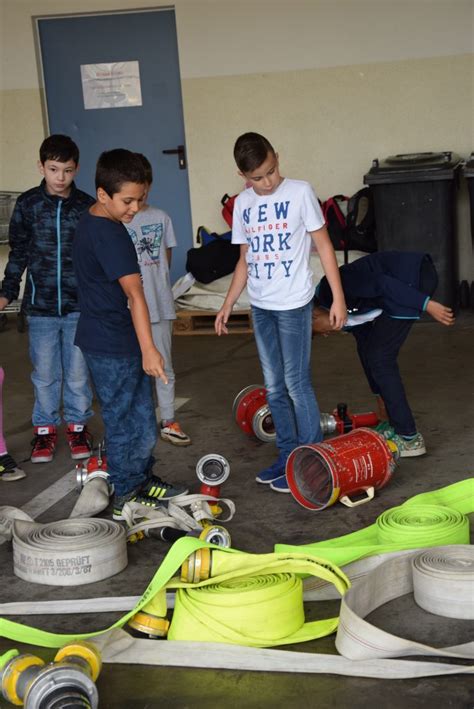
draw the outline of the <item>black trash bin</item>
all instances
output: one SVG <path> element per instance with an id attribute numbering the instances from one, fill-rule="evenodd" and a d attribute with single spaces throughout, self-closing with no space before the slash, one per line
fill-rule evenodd
<path id="1" fill-rule="evenodd" d="M 374 160 L 371 169 L 364 177 L 364 183 L 371 186 L 374 202 L 378 250 L 425 251 L 431 255 L 438 271 L 439 280 L 435 298 L 446 305 L 455 306 L 457 287 L 457 260 L 455 206 L 455 190 L 461 161 L 459 156 L 451 152 L 390 155 L 384 160 Z"/>
<path id="2" fill-rule="evenodd" d="M 471 228 L 471 236 L 474 243 L 474 151 L 470 156 L 469 160 L 466 161 L 463 172 L 467 182 L 469 194 L 470 206 Z"/>
<path id="3" fill-rule="evenodd" d="M 470 210 L 471 236 L 472 242 L 474 245 L 474 152 L 472 152 L 469 159 L 466 161 L 463 172 L 466 179 L 469 194 Z M 472 309 L 474 309 L 474 281 L 471 281 L 470 288 L 468 283 L 467 287 L 469 290 L 469 304 Z"/>

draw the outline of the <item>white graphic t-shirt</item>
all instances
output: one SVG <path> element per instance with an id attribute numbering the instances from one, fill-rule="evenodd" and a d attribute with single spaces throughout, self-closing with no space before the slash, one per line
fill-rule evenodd
<path id="1" fill-rule="evenodd" d="M 247 289 L 251 304 L 263 309 L 276 310 L 287 310 L 305 306 L 314 296 L 313 274 L 310 265 L 311 236 L 307 233 L 320 229 L 325 223 L 318 201 L 309 182 L 285 178 L 272 195 L 257 195 L 252 187 L 246 189 L 238 197 L 234 205 L 232 232 L 232 244 L 248 244 L 247 256 L 248 272 Z"/>
<path id="2" fill-rule="evenodd" d="M 175 247 L 177 242 L 175 236 L 171 220 L 167 213 L 158 208 L 148 206 L 138 212 L 130 223 L 125 225 L 134 244 L 142 277 L 144 292 L 150 315 L 151 323 L 163 320 L 171 320 L 176 318 L 173 296 L 171 286 L 166 249 Z"/>

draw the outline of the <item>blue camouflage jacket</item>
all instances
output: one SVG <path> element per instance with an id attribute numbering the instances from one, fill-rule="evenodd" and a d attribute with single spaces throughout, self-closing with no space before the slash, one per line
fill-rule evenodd
<path id="1" fill-rule="evenodd" d="M 61 316 L 79 310 L 75 277 L 72 264 L 72 243 L 78 221 L 83 212 L 95 201 L 91 196 L 71 185 L 71 193 L 67 199 L 47 194 L 44 179 L 40 185 L 21 194 L 18 198 L 10 221 L 9 236 L 10 252 L 0 292 L 9 302 L 18 298 L 22 276 L 26 268 L 26 281 L 22 304 L 22 309 L 27 315 L 42 316 Z"/>

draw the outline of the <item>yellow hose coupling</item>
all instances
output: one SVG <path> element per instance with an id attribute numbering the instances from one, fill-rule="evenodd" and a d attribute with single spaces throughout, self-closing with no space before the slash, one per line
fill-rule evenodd
<path id="1" fill-rule="evenodd" d="M 170 623 L 166 618 L 155 616 L 143 611 L 139 611 L 128 621 L 128 625 L 137 632 L 151 638 L 167 637 L 167 635 Z"/>
<path id="2" fill-rule="evenodd" d="M 35 672 L 30 670 L 38 670 L 44 667 L 46 663 L 41 658 L 28 654 L 22 654 L 12 659 L 4 668 L 2 674 L 2 695 L 8 701 L 17 706 L 23 706 L 23 701 L 25 686 L 25 677 L 27 673 L 35 676 Z"/>
<path id="3" fill-rule="evenodd" d="M 5 699 L 17 706 L 23 706 L 27 709 L 36 709 L 53 706 L 87 707 L 91 709 L 98 709 L 98 693 L 95 683 L 101 668 L 101 658 L 98 650 L 92 643 L 76 642 L 65 646 L 59 650 L 53 662 L 47 664 L 40 658 L 27 654 L 19 655 L 10 660 L 2 669 L 0 675 L 2 693 Z"/>

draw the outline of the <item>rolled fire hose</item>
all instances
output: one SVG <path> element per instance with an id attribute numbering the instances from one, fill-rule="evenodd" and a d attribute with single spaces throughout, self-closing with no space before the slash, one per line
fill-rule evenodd
<path id="1" fill-rule="evenodd" d="M 119 663 L 282 672 L 325 673 L 386 679 L 399 679 L 440 675 L 474 673 L 473 665 L 467 665 L 385 659 L 379 659 L 399 654 L 440 655 L 451 657 L 470 658 L 473 654 L 472 643 L 453 648 L 438 649 L 408 641 L 404 641 L 367 624 L 351 608 L 364 603 L 366 610 L 406 593 L 414 586 L 416 595 L 416 581 L 414 575 L 412 583 L 410 564 L 423 566 L 436 584 L 436 575 L 441 564 L 441 576 L 445 576 L 448 566 L 450 576 L 456 585 L 460 579 L 467 594 L 464 601 L 470 601 L 472 595 L 468 585 L 474 574 L 473 548 L 469 546 L 453 546 L 429 551 L 429 560 L 424 559 L 426 551 L 406 552 L 402 563 L 392 555 L 385 555 L 386 559 L 377 572 L 371 571 L 364 585 L 358 582 L 345 596 L 343 603 L 354 617 L 342 614 L 337 642 L 340 653 L 354 652 L 353 647 L 343 648 L 343 642 L 346 637 L 357 648 L 361 637 L 366 658 L 353 661 L 345 657 L 323 654 L 267 650 L 210 642 L 190 642 L 178 641 L 159 643 L 148 640 L 138 640 L 117 628 L 95 638 L 94 643 L 101 649 L 104 662 Z M 365 624 L 362 635 L 358 634 L 358 623 Z M 383 647 L 382 651 L 372 649 L 367 657 L 367 647 Z M 242 604 L 237 612 L 240 617 L 247 606 Z M 221 598 L 219 613 L 223 610 L 224 602 Z M 371 559 L 364 559 L 360 564 L 366 565 Z M 377 602 L 367 602 L 368 598 L 377 599 Z M 452 587 L 454 597 L 459 589 Z M 449 596 L 444 600 L 451 601 Z"/>
<path id="2" fill-rule="evenodd" d="M 174 544 L 158 569 L 155 575 L 136 606 L 107 630 L 125 625 L 129 620 L 158 596 L 162 596 L 165 609 L 166 599 L 165 589 L 176 588 L 194 587 L 199 584 L 185 582 L 174 576 L 182 564 L 197 554 L 205 553 L 209 556 L 211 552 L 219 554 L 212 563 L 216 575 L 200 582 L 199 585 L 210 585 L 249 576 L 264 576 L 268 574 L 290 573 L 300 575 L 315 575 L 334 584 L 341 596 L 347 589 L 349 584 L 345 575 L 334 565 L 329 562 L 300 554 L 249 554 L 231 549 L 219 548 L 192 537 L 183 537 Z M 105 630 L 84 634 L 56 634 L 30 627 L 0 617 L 0 635 L 16 641 L 49 647 L 58 647 L 75 639 L 87 639 L 103 633 Z M 308 639 L 333 633 L 337 626 L 337 617 L 308 623 Z"/>
<path id="3" fill-rule="evenodd" d="M 204 548 L 210 550 L 211 546 L 190 538 L 184 538 L 175 543 L 166 557 L 137 605 L 127 614 L 107 630 L 119 627 L 125 624 L 129 618 L 146 605 L 155 595 L 166 587 L 181 586 L 183 584 L 168 583 L 181 563 L 193 553 Z M 0 634 L 11 639 L 49 647 L 56 647 L 71 639 L 79 637 L 75 635 L 57 635 L 9 621 L 3 618 L 0 622 Z M 468 512 L 474 509 L 474 503 L 471 492 L 472 486 L 471 481 L 467 480 L 452 485 L 437 491 L 412 498 L 405 505 L 413 504 L 417 500 L 437 502 L 449 502 L 463 511 Z M 237 567 L 242 565 L 243 557 L 259 559 L 259 555 L 252 555 L 244 554 L 230 550 L 213 550 L 213 554 L 217 554 L 216 561 L 220 561 L 225 556 L 233 557 L 235 561 L 227 566 Z M 455 539 L 456 535 L 449 534 L 449 528 L 445 532 L 450 538 L 450 543 L 463 543 L 466 539 Z M 361 557 L 371 553 L 363 545 L 359 550 Z M 223 568 L 220 562 L 214 570 L 222 572 Z M 208 583 L 215 583 L 218 579 L 212 578 Z M 86 638 L 99 633 L 80 636 Z M 346 535 L 341 539 L 345 540 L 352 535 Z M 259 573 L 264 574 L 265 570 L 260 568 Z M 282 571 L 288 570 L 282 565 Z M 348 542 L 344 541 L 343 549 Z M 377 551 L 381 551 L 378 545 Z"/>
<path id="4" fill-rule="evenodd" d="M 253 608 L 244 601 L 237 607 L 228 606 L 228 593 L 212 593 L 213 586 L 178 591 L 191 596 L 191 618 L 180 618 L 178 622 L 192 639 L 199 638 L 199 642 L 155 643 L 151 641 L 133 639 L 122 631 L 116 630 L 106 636 L 96 638 L 105 662 L 140 662 L 145 664 L 292 672 L 327 672 L 336 674 L 393 679 L 459 673 L 474 673 L 474 665 L 451 664 L 385 659 L 400 656 L 426 656 L 470 659 L 474 657 L 474 642 L 452 647 L 436 648 L 392 635 L 366 622 L 363 617 L 382 604 L 412 591 L 422 594 L 422 607 L 430 612 L 437 611 L 442 597 L 445 604 L 458 603 L 457 617 L 474 617 L 472 597 L 472 583 L 474 579 L 474 551 L 471 545 L 459 545 L 409 553 L 388 559 L 351 588 L 343 597 L 336 646 L 342 657 L 310 653 L 256 650 L 252 647 L 235 648 L 226 644 L 215 645 L 215 641 L 221 641 L 224 633 L 226 643 L 241 643 L 240 632 L 233 629 L 231 624 L 248 619 L 253 633 L 259 633 L 256 645 L 262 645 L 261 629 L 265 637 L 270 632 L 277 633 L 280 619 L 285 625 L 293 607 L 292 591 L 278 602 L 279 608 L 269 605 L 265 631 L 261 618 L 253 616 Z M 265 585 L 256 577 L 248 593 L 265 593 Z M 419 574 L 431 577 L 427 593 L 419 584 Z M 200 599 L 197 594 L 210 592 L 212 617 L 208 616 L 207 598 Z M 278 595 L 279 582 L 266 588 L 271 595 Z M 227 588 L 231 601 L 238 588 Z M 179 610 L 178 597 L 173 620 Z M 444 585 L 448 574 L 452 584 Z M 439 597 L 433 597 L 433 585 Z M 171 627 L 168 637 L 173 640 Z M 246 636 L 246 645 L 252 644 Z M 200 621 L 206 625 L 204 632 Z"/>
<path id="5" fill-rule="evenodd" d="M 474 511 L 474 479 L 467 479 L 435 491 L 414 496 L 398 507 L 388 509 L 379 516 L 375 523 L 361 530 L 332 539 L 307 545 L 293 545 L 277 544 L 274 550 L 278 552 L 301 552 L 328 559 L 339 566 L 343 566 L 353 561 L 369 556 L 406 549 L 427 547 L 451 544 L 469 544 L 469 523 L 465 514 Z"/>
<path id="6" fill-rule="evenodd" d="M 442 616 L 443 602 L 448 617 L 469 618 L 474 619 L 474 548 L 468 544 L 449 547 L 440 547 L 414 555 L 399 556 L 383 563 L 352 587 L 342 599 L 339 625 L 336 640 L 336 647 L 342 656 L 355 660 L 370 659 L 376 657 L 391 657 L 417 655 L 463 658 L 474 658 L 474 642 L 452 647 L 436 648 L 398 637 L 377 628 L 363 619 L 379 606 L 398 597 L 414 591 L 415 601 L 425 610 Z"/>
<path id="7" fill-rule="evenodd" d="M 95 518 L 61 520 L 47 524 L 17 520 L 13 524 L 13 562 L 15 575 L 29 582 L 59 586 L 73 586 L 91 583 L 108 578 L 122 571 L 127 565 L 126 533 L 122 526 L 116 522 Z"/>

